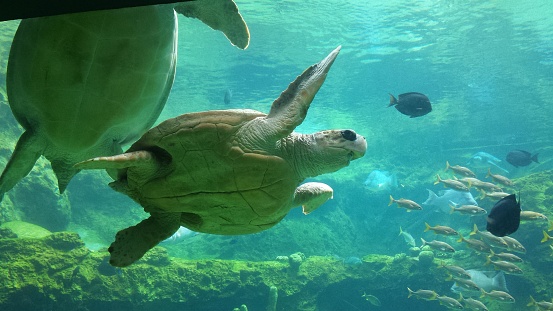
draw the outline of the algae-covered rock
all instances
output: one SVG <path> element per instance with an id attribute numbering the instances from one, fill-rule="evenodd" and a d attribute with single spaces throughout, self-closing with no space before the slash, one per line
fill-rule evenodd
<path id="1" fill-rule="evenodd" d="M 30 223 L 22 221 L 11 221 L 1 224 L 0 228 L 8 229 L 15 234 L 15 237 L 22 238 L 42 238 L 47 236 L 51 234 L 50 231 L 40 226 Z"/>

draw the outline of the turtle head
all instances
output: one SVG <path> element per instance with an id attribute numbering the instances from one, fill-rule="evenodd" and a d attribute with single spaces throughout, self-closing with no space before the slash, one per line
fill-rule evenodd
<path id="1" fill-rule="evenodd" d="M 300 175 L 306 177 L 313 177 L 321 174 L 333 172 L 349 165 L 350 161 L 360 158 L 365 154 L 367 147 L 367 143 L 365 138 L 354 131 L 349 129 L 343 130 L 327 130 L 304 136 L 302 140 L 307 147 L 303 159 L 306 163 L 298 163 L 297 167 L 300 168 Z"/>

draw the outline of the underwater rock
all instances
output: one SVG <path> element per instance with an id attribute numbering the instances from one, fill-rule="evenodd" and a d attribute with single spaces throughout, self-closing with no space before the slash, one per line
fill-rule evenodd
<path id="1" fill-rule="evenodd" d="M 158 266 L 165 266 L 170 264 L 170 259 L 168 253 L 166 249 L 162 247 L 156 247 L 152 249 L 143 257 L 143 262 L 147 264 Z"/>
<path id="2" fill-rule="evenodd" d="M 269 290 L 269 296 L 268 303 L 266 311 L 275 311 L 277 310 L 276 305 L 277 307 L 278 294 L 278 290 L 276 286 L 271 286 Z"/>
<path id="3" fill-rule="evenodd" d="M 40 226 L 30 223 L 22 221 L 12 221 L 3 223 L 0 227 L 1 228 L 10 230 L 15 236 L 17 238 L 42 238 L 47 236 L 51 234 L 50 231 Z"/>
<path id="4" fill-rule="evenodd" d="M 426 251 L 421 251 L 418 256 L 419 261 L 419 265 L 422 267 L 429 267 L 432 263 L 434 258 L 434 254 L 432 251 L 428 251 L 424 250 Z"/>
<path id="5" fill-rule="evenodd" d="M 289 257 L 289 261 L 290 269 L 292 272 L 296 272 L 298 271 L 300 266 L 305 259 L 306 258 L 304 254 L 300 252 L 296 252 L 298 253 L 291 254 Z"/>
<path id="6" fill-rule="evenodd" d="M 49 246 L 55 249 L 63 251 L 69 251 L 77 248 L 81 248 L 85 246 L 84 242 L 80 238 L 78 234 L 73 232 L 56 232 L 44 238 L 44 242 Z"/>

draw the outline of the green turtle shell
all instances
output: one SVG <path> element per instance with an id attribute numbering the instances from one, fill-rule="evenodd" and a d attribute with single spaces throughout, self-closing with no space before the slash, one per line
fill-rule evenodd
<path id="1" fill-rule="evenodd" d="M 157 173 L 146 178 L 133 176 L 133 167 L 126 169 L 122 173 L 126 189 L 122 190 L 137 201 L 148 211 L 182 212 L 181 224 L 195 231 L 220 234 L 244 234 L 262 231 L 278 223 L 289 211 L 292 206 L 294 191 L 301 181 L 285 158 L 274 154 L 276 148 L 269 150 L 244 150 L 240 141 L 248 137 L 237 137 L 237 130 L 247 122 L 267 115 L 253 110 L 226 110 L 186 114 L 166 121 L 144 134 L 128 151 L 151 150 L 167 162 Z M 251 135 L 263 135 L 261 130 Z"/>
<path id="2" fill-rule="evenodd" d="M 10 106 L 16 118 L 25 129 L 34 133 L 46 148 L 46 155 L 50 160 L 62 157 L 72 164 L 95 155 L 113 154 L 113 144 L 123 144 L 137 140 L 157 119 L 167 99 L 175 75 L 177 28 L 175 12 L 171 6 L 149 6 L 143 7 L 72 14 L 23 20 L 15 35 L 8 64 L 7 85 Z"/>

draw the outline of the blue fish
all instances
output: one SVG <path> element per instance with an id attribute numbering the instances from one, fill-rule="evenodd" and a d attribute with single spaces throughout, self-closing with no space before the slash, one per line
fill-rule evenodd
<path id="1" fill-rule="evenodd" d="M 397 188 L 398 187 L 397 178 L 395 174 L 387 171 L 373 170 L 369 175 L 365 181 L 364 184 L 366 188 L 372 191 L 384 191 L 388 192 Z"/>
<path id="2" fill-rule="evenodd" d="M 474 282 L 479 287 L 487 292 L 494 290 L 508 292 L 504 273 L 502 271 L 498 272 L 492 271 L 485 271 L 469 269 L 465 271 L 470 275 L 470 280 Z M 458 293 L 462 292 L 465 296 L 478 295 L 482 294 L 478 291 L 471 291 L 465 288 L 458 286 L 454 283 L 451 289 L 453 292 Z"/>
<path id="3" fill-rule="evenodd" d="M 477 152 L 471 157 L 467 163 L 467 165 L 470 165 L 474 167 L 479 168 L 487 169 L 491 166 L 495 167 L 507 174 L 509 173 L 509 171 L 499 166 L 499 165 L 502 161 L 496 157 L 488 153 L 484 152 Z"/>
<path id="4" fill-rule="evenodd" d="M 445 213 L 449 213 L 451 209 L 450 206 L 451 204 L 456 205 L 478 205 L 474 198 L 470 192 L 460 191 L 450 189 L 440 192 L 441 196 L 436 195 L 432 190 L 427 189 L 429 193 L 428 197 L 426 201 L 421 204 L 436 207 L 441 211 Z"/>

